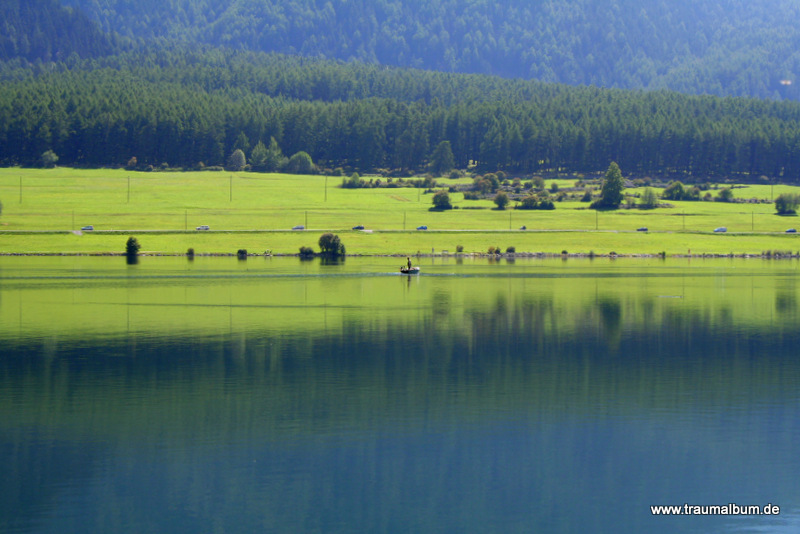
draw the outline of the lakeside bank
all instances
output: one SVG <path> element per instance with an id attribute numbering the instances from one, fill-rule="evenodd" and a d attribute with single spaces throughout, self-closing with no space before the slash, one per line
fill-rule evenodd
<path id="1" fill-rule="evenodd" d="M 454 256 L 458 254 L 496 256 L 499 250 L 503 256 L 512 247 L 516 257 L 533 256 L 616 257 L 772 257 L 797 256 L 800 252 L 798 234 L 766 233 L 632 232 L 598 231 L 512 231 L 464 232 L 450 231 L 364 232 L 336 230 L 349 255 L 358 256 Z M 141 254 L 180 256 L 192 248 L 196 256 L 209 255 L 236 255 L 241 248 L 254 255 L 298 255 L 300 247 L 310 247 L 318 252 L 318 237 L 329 230 L 314 229 L 302 231 L 234 232 L 217 231 L 195 232 L 84 232 L 81 236 L 71 232 L 48 233 L 38 232 L 0 233 L 0 254 L 104 255 L 123 254 L 128 236 L 136 236 L 141 245 Z"/>

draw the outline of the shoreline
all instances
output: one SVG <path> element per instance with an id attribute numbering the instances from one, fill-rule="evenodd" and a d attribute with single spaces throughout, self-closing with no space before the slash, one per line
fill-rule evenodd
<path id="1" fill-rule="evenodd" d="M 658 258 L 695 259 L 721 259 L 728 258 L 751 259 L 800 259 L 800 253 L 793 253 L 785 251 L 767 251 L 763 253 L 727 253 L 677 254 L 653 253 L 569 253 L 523 252 L 493 254 L 483 253 L 410 253 L 372 254 L 343 254 L 341 258 L 368 258 L 372 257 L 391 258 L 413 257 L 418 258 L 448 258 L 527 259 L 531 258 L 544 259 L 565 258 L 584 259 L 604 258 L 615 259 L 619 258 L 650 259 Z M 127 256 L 126 252 L 0 252 L 0 257 L 122 257 Z M 191 255 L 183 253 L 139 252 L 138 257 L 184 257 L 191 259 L 198 257 L 229 257 L 242 258 L 237 252 L 227 253 L 195 253 Z M 311 256 L 304 256 L 298 253 L 248 253 L 244 257 L 280 257 L 306 259 L 326 258 L 327 256 L 317 253 Z"/>

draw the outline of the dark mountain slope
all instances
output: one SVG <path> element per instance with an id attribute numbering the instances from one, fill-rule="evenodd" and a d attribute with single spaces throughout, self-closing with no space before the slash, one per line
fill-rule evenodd
<path id="1" fill-rule="evenodd" d="M 800 75 L 800 5 L 793 0 L 511 0 L 502 2 L 485 0 L 138 0 L 61 0 L 84 10 L 106 30 L 142 38 L 162 37 L 238 48 L 449 71 L 479 73 L 565 83 L 627 88 L 668 88 L 686 92 L 778 98 L 799 98 L 796 87 L 781 82 Z"/>
<path id="2" fill-rule="evenodd" d="M 45 61 L 64 60 L 74 53 L 82 57 L 96 57 L 109 54 L 116 50 L 115 39 L 106 35 L 83 12 L 61 6 L 58 0 L 1 0 L 0 5 L 0 60 L 20 58 L 30 61 L 40 60 Z"/>

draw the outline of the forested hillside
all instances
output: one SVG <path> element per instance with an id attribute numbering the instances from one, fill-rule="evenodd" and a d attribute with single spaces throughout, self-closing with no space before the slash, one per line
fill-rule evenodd
<path id="1" fill-rule="evenodd" d="M 0 60 L 21 59 L 29 61 L 43 61 L 66 60 L 72 54 L 83 57 L 94 57 L 106 55 L 119 49 L 115 38 L 102 32 L 97 25 L 82 12 L 62 7 L 58 0 L 1 0 L 0 5 Z"/>
<path id="2" fill-rule="evenodd" d="M 235 149 L 241 149 L 250 161 L 259 142 L 269 146 L 272 137 L 286 157 L 304 150 L 323 168 L 348 167 L 364 172 L 379 169 L 426 170 L 435 146 L 449 140 L 457 168 L 475 164 L 482 170 L 503 170 L 520 174 L 544 170 L 589 171 L 604 170 L 613 159 L 628 173 L 679 174 L 684 180 L 717 178 L 756 179 L 761 175 L 793 182 L 800 180 L 800 103 L 692 96 L 663 91 L 637 92 L 550 84 L 477 75 L 450 74 L 219 50 L 202 51 L 159 48 L 73 64 L 55 64 L 45 72 L 5 67 L 0 76 L 0 163 L 37 164 L 45 151 L 54 150 L 62 165 L 121 166 L 136 158 L 137 165 L 193 167 L 224 164 Z"/>
<path id="3" fill-rule="evenodd" d="M 246 49 L 446 71 L 478 73 L 562 83 L 625 88 L 669 89 L 690 93 L 798 99 L 800 65 L 800 4 L 794 0 L 496 0 L 136 0 L 61 0 L 86 12 L 106 31 L 144 39 L 160 37 Z"/>

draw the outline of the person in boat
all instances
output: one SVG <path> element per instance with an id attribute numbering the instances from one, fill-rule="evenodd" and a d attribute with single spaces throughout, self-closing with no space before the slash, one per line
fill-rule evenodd
<path id="1" fill-rule="evenodd" d="M 412 267 L 412 263 L 409 256 L 408 258 L 407 256 L 407 268 L 410 270 Z"/>

